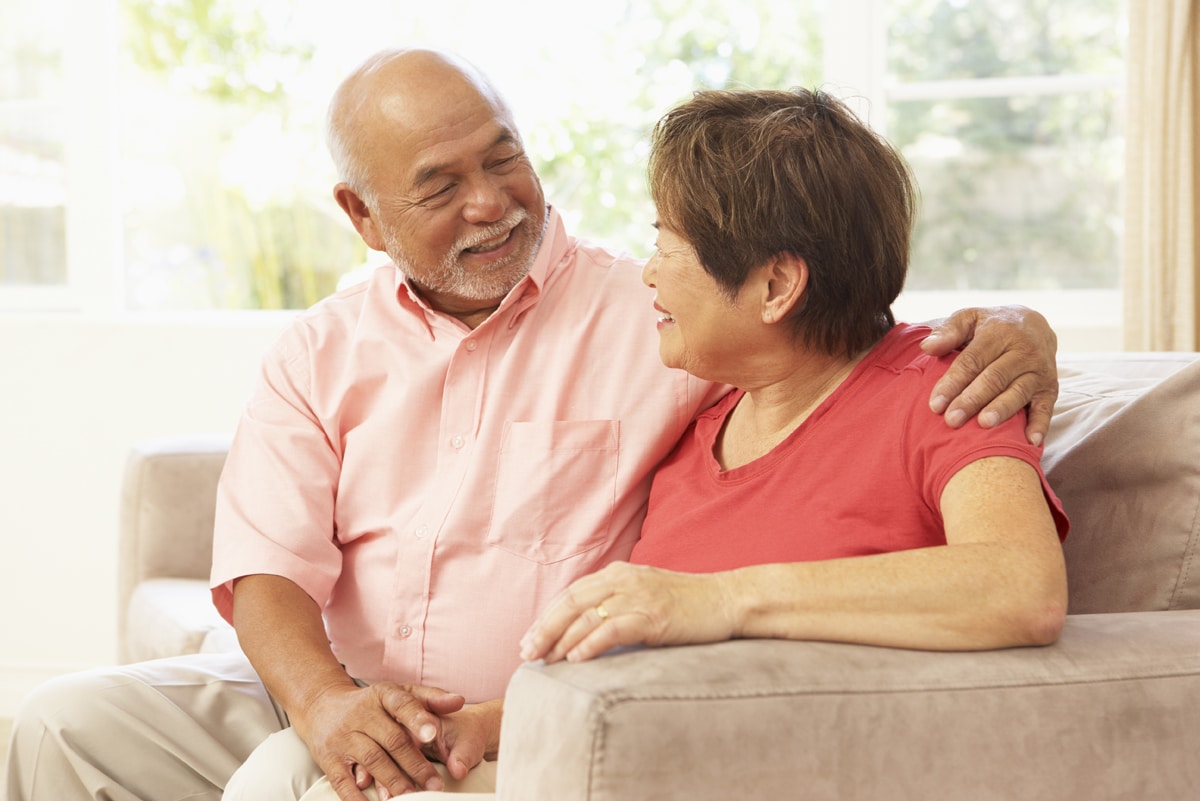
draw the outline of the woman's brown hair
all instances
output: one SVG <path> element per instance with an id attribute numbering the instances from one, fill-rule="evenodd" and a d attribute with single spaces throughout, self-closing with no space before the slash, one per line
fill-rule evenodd
<path id="1" fill-rule="evenodd" d="M 914 188 L 906 162 L 888 143 L 862 123 L 847 106 L 823 91 L 793 90 L 714 90 L 697 92 L 691 100 L 668 112 L 655 126 L 649 163 L 650 192 L 658 210 L 658 222 L 689 240 L 702 266 L 731 297 L 754 269 L 780 253 L 805 259 L 810 275 L 805 299 L 789 318 L 795 332 L 808 346 L 853 355 L 873 345 L 895 323 L 890 307 L 904 285 L 914 213 Z"/>

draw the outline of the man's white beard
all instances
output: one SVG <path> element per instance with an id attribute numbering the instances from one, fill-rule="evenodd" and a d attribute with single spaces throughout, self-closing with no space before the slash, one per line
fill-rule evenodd
<path id="1" fill-rule="evenodd" d="M 518 207 L 492 226 L 459 239 L 449 249 L 436 271 L 418 271 L 394 231 L 390 228 L 381 232 L 387 252 L 400 270 L 420 288 L 433 293 L 480 301 L 504 297 L 530 271 L 544 231 L 531 232 L 528 228 L 516 230 L 518 225 L 529 220 L 528 211 Z M 461 261 L 462 252 L 510 231 L 512 236 L 525 238 L 527 243 L 519 243 L 518 249 L 508 258 L 492 265 L 484 272 L 468 269 Z"/>

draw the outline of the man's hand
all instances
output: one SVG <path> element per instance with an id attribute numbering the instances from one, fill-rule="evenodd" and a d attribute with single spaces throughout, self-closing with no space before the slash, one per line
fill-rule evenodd
<path id="1" fill-rule="evenodd" d="M 442 790 L 442 780 L 424 753 L 444 762 L 449 756 L 451 743 L 447 743 L 441 717 L 458 711 L 463 708 L 464 697 L 433 688 L 381 682 L 367 687 L 339 685 L 330 687 L 316 697 L 297 715 L 292 715 L 292 723 L 342 801 L 364 801 L 363 790 L 374 782 L 382 799 L 414 790 Z"/>
<path id="2" fill-rule="evenodd" d="M 984 309 L 971 308 L 958 311 L 936 326 L 921 347 L 929 354 L 939 356 L 963 348 L 932 392 L 929 405 L 935 413 L 943 414 L 948 425 L 957 429 L 976 414 L 982 427 L 990 428 L 1009 418 L 1025 407 L 1029 407 L 1026 435 L 1032 444 L 1041 445 L 1048 431 L 1052 412 L 1058 392 L 1056 357 L 1057 337 L 1043 316 L 1037 312 L 1019 305 Z"/>

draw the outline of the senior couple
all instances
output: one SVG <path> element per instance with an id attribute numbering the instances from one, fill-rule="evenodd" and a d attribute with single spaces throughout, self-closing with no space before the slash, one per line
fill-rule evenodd
<path id="1" fill-rule="evenodd" d="M 406 49 L 375 55 L 341 85 L 330 106 L 329 146 L 342 177 L 334 196 L 367 244 L 395 262 L 301 315 L 269 352 L 234 439 L 219 490 L 213 573 L 214 603 L 235 626 L 244 653 L 196 655 L 67 676 L 39 688 L 18 714 L 8 768 L 9 799 L 359 798 L 438 789 L 488 789 L 494 777 L 504 685 L 521 660 L 589 659 L 616 645 L 697 643 L 741 637 L 816 639 L 931 649 L 993 648 L 1053 642 L 1063 622 L 1067 595 L 1060 543 L 1068 524 L 1038 465 L 1055 391 L 1053 335 L 1038 315 L 1017 309 L 960 312 L 938 331 L 894 321 L 890 308 L 904 281 L 915 193 L 901 157 L 830 96 L 806 91 L 704 91 L 664 116 L 654 132 L 649 177 L 657 211 L 655 253 L 644 266 L 569 236 L 545 199 L 507 107 L 487 79 L 447 53 Z"/>

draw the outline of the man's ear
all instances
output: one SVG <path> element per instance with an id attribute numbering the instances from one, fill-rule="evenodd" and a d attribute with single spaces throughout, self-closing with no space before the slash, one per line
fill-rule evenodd
<path id="1" fill-rule="evenodd" d="M 779 323 L 803 303 L 809 277 L 807 262 L 801 257 L 787 253 L 781 253 L 774 256 L 763 268 L 765 282 L 762 297 L 762 316 L 765 323 Z"/>
<path id="2" fill-rule="evenodd" d="M 386 247 L 375 220 L 370 209 L 360 195 L 345 182 L 341 182 L 335 186 L 333 192 L 335 200 L 349 218 L 354 227 L 368 247 L 377 251 L 385 251 Z"/>

